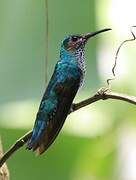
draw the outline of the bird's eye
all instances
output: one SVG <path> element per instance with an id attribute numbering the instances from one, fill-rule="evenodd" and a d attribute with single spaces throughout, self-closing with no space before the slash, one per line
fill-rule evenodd
<path id="1" fill-rule="evenodd" d="M 73 42 L 75 42 L 79 39 L 75 36 L 73 36 L 72 39 Z"/>

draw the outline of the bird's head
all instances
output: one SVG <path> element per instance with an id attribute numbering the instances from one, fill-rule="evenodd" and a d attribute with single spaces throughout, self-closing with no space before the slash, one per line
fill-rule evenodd
<path id="1" fill-rule="evenodd" d="M 64 39 L 62 43 L 62 47 L 67 51 L 73 53 L 77 51 L 78 49 L 83 48 L 84 48 L 85 45 L 90 38 L 100 33 L 111 30 L 112 29 L 107 28 L 105 29 L 104 29 L 94 32 L 82 34 L 72 35 L 70 35 Z"/>

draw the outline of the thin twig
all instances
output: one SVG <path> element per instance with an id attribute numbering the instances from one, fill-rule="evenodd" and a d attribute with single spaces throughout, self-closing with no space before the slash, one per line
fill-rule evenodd
<path id="1" fill-rule="evenodd" d="M 130 39 L 124 40 L 119 46 L 117 50 L 115 55 L 115 59 L 114 64 L 112 70 L 113 78 L 111 78 L 107 79 L 107 83 L 109 88 L 110 88 L 110 81 L 114 80 L 116 76 L 115 70 L 116 68 L 118 56 L 122 46 L 126 43 L 132 41 L 136 40 L 136 37 L 132 29 L 136 27 L 136 26 L 131 26 L 130 29 L 130 31 L 133 37 Z"/>
<path id="2" fill-rule="evenodd" d="M 87 99 L 76 104 L 74 104 L 72 105 L 72 109 L 69 114 L 73 112 L 78 110 L 79 109 L 91 104 L 100 100 L 113 99 L 120 100 L 136 105 L 136 97 L 134 96 L 130 96 L 123 94 L 112 92 L 111 92 L 104 88 L 101 88 L 95 95 Z M 12 145 L 10 149 L 6 152 L 0 160 L 0 168 L 17 150 L 19 149 L 29 140 L 32 134 L 32 131 L 30 131 L 18 140 L 17 140 L 15 144 Z"/>
<path id="3" fill-rule="evenodd" d="M 45 83 L 47 86 L 48 78 L 48 57 L 49 43 L 49 24 L 48 9 L 48 0 L 45 0 L 45 13 L 46 19 L 45 17 L 46 21 L 46 32 L 45 33 L 46 37 L 44 38 L 46 38 L 45 49 Z"/>

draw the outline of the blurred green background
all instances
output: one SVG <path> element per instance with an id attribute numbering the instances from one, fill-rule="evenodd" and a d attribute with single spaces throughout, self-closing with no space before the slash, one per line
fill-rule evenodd
<path id="1" fill-rule="evenodd" d="M 26 150 L 25 147 L 18 151 L 7 163 L 10 171 L 11 180 L 45 180 L 113 180 L 117 179 L 122 180 L 136 180 L 136 173 L 132 170 L 136 165 L 135 119 L 136 113 L 134 106 L 126 103 L 109 100 L 108 102 L 100 101 L 71 114 L 67 119 L 63 129 L 53 145 L 42 156 L 38 157 L 33 153 Z M 46 40 L 45 31 L 46 27 L 45 16 L 45 0 L 11 0 L 0 0 L 0 80 L 1 84 L 0 89 L 1 96 L 0 101 L 0 133 L 3 142 L 4 150 L 7 150 L 13 142 L 30 129 L 32 128 L 33 124 L 40 100 L 45 89 L 45 46 Z M 49 60 L 48 73 L 50 78 L 53 71 L 54 66 L 59 57 L 59 50 L 61 41 L 67 34 L 89 32 L 104 28 L 113 28 L 113 31 L 102 34 L 96 37 L 89 42 L 86 48 L 86 56 L 87 72 L 84 86 L 78 93 L 75 103 L 90 96 L 102 86 L 106 85 L 106 79 L 110 77 L 116 50 L 120 42 L 125 39 L 131 37 L 129 30 L 130 25 L 134 25 L 136 16 L 133 10 L 136 4 L 133 0 L 126 1 L 120 0 L 83 0 L 85 1 L 73 0 L 66 1 L 60 0 L 55 1 L 49 0 Z M 134 46 L 135 46 L 135 41 L 124 46 L 119 55 L 118 66 L 116 70 L 117 78 L 112 84 L 112 89 L 117 91 L 135 95 L 136 86 L 134 82 L 135 66 L 134 58 L 136 54 Z"/>

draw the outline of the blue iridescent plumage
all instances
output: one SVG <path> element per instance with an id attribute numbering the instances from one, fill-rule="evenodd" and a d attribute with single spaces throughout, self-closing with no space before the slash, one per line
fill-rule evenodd
<path id="1" fill-rule="evenodd" d="M 52 143 L 55 139 L 63 125 L 66 118 L 69 112 L 74 98 L 83 80 L 85 68 L 84 61 L 84 48 L 85 44 L 89 38 L 99 33 L 106 31 L 111 29 L 104 29 L 94 33 L 90 33 L 79 35 L 71 35 L 64 39 L 61 46 L 60 55 L 60 59 L 57 63 L 53 74 L 40 104 L 33 130 L 32 136 L 26 145 L 28 149 L 36 150 L 41 155 Z"/>

